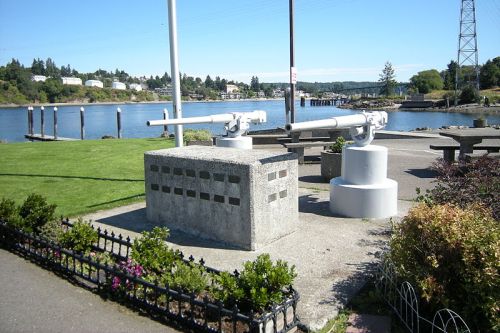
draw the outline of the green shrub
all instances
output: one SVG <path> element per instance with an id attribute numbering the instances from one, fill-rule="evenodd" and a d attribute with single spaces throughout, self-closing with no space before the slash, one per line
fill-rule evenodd
<path id="1" fill-rule="evenodd" d="M 21 223 L 21 220 L 19 214 L 19 208 L 18 208 L 13 200 L 3 198 L 0 202 L 0 221 L 2 221 L 13 227 L 19 227 Z"/>
<path id="2" fill-rule="evenodd" d="M 70 228 L 60 236 L 60 241 L 62 246 L 66 248 L 70 249 L 76 252 L 81 253 L 88 254 L 92 248 L 92 247 L 98 240 L 98 235 L 97 231 L 92 228 L 90 222 L 86 222 L 79 218 L 77 222 L 75 222 L 71 228 Z"/>
<path id="3" fill-rule="evenodd" d="M 344 137 L 342 136 L 338 136 L 335 142 L 335 143 L 330 146 L 330 148 L 331 152 L 336 153 L 342 153 L 342 149 L 347 143 Z"/>
<path id="4" fill-rule="evenodd" d="M 239 287 L 238 280 L 235 276 L 227 272 L 222 272 L 219 274 L 212 274 L 213 285 L 210 291 L 214 298 L 221 301 L 228 306 L 231 307 L 244 297 L 245 294 L 242 288 Z"/>
<path id="5" fill-rule="evenodd" d="M 152 231 L 148 231 L 142 232 L 141 237 L 135 240 L 132 246 L 131 257 L 145 269 L 149 273 L 154 273 L 160 275 L 165 272 L 171 273 L 176 260 L 180 258 L 179 252 L 169 248 L 165 242 L 166 239 L 169 235 L 169 230 L 166 228 L 155 227 Z"/>
<path id="6" fill-rule="evenodd" d="M 49 240 L 53 241 L 57 243 L 60 243 L 61 237 L 63 235 L 64 231 L 61 221 L 57 219 L 54 219 L 49 221 L 40 228 L 39 235 Z"/>
<path id="7" fill-rule="evenodd" d="M 232 277 L 227 273 L 222 274 L 214 279 L 215 287 L 211 289 L 215 298 L 225 302 L 237 302 L 240 308 L 248 310 L 251 309 L 258 311 L 263 310 L 275 303 L 281 303 L 287 291 L 286 288 L 291 286 L 296 275 L 294 266 L 289 268 L 286 262 L 279 260 L 274 265 L 271 260 L 269 254 L 262 254 L 253 261 L 248 261 L 244 264 L 244 268 L 237 279 Z"/>
<path id="8" fill-rule="evenodd" d="M 173 274 L 165 274 L 162 283 L 168 283 L 169 287 L 187 293 L 199 293 L 208 288 L 208 274 L 202 266 L 194 263 L 187 263 L 181 260 L 177 260 L 174 265 L 175 266 Z"/>
<path id="9" fill-rule="evenodd" d="M 498 313 L 500 305 L 500 226 L 491 216 L 491 212 L 483 207 L 477 205 L 464 209 L 448 204 L 431 206 L 422 203 L 409 211 L 408 215 L 395 228 L 390 244 L 390 257 L 394 263 L 398 274 L 416 287 L 425 301 L 425 307 L 432 311 L 445 307 L 449 308 L 460 314 L 475 332 L 488 332 L 500 329 L 500 317 Z"/>
<path id="10" fill-rule="evenodd" d="M 466 85 L 462 90 L 459 97 L 460 104 L 474 103 L 478 103 L 480 100 L 479 92 L 478 91 L 475 87 L 471 85 Z"/>
<path id="11" fill-rule="evenodd" d="M 55 219 L 54 215 L 56 207 L 57 206 L 53 204 L 49 205 L 44 197 L 40 195 L 36 194 L 30 194 L 21 206 L 19 210 L 19 214 L 22 219 L 22 227 L 24 231 L 39 233 L 41 227 L 43 227 L 46 223 Z"/>
<path id="12" fill-rule="evenodd" d="M 191 141 L 208 141 L 212 140 L 212 133 L 208 130 L 202 130 L 186 129 L 183 133 L 183 138 L 184 142 Z"/>

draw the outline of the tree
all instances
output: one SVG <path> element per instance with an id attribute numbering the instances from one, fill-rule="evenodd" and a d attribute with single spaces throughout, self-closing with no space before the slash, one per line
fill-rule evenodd
<path id="1" fill-rule="evenodd" d="M 213 89 L 214 87 L 214 82 L 208 74 L 205 80 L 204 84 L 206 88 Z"/>
<path id="2" fill-rule="evenodd" d="M 430 69 L 432 70 L 427 70 L 419 72 L 418 74 L 413 76 L 410 80 L 411 87 L 416 89 L 419 93 L 423 93 L 423 94 L 431 92 L 433 90 L 439 90 L 443 89 L 444 85 L 443 80 L 440 75 L 438 71 L 434 69 Z"/>
<path id="3" fill-rule="evenodd" d="M 380 90 L 380 94 L 384 95 L 387 97 L 393 94 L 395 88 L 397 84 L 397 82 L 395 79 L 395 72 L 390 62 L 386 62 L 384 68 L 379 76 L 379 80 L 378 81 L 382 83 L 382 86 Z"/>
<path id="4" fill-rule="evenodd" d="M 464 87 L 463 88 L 460 94 L 459 98 L 460 104 L 477 103 L 479 102 L 480 98 L 479 93 L 476 88 L 471 84 L 469 84 Z"/>
<path id="5" fill-rule="evenodd" d="M 31 68 L 31 73 L 35 75 L 45 75 L 45 65 L 44 61 L 38 58 L 39 59 L 33 59 L 33 62 Z"/>
<path id="6" fill-rule="evenodd" d="M 256 76 L 252 76 L 251 80 L 250 89 L 255 92 L 258 92 L 260 90 L 260 86 L 258 77 Z"/>
<path id="7" fill-rule="evenodd" d="M 443 77 L 444 85 L 444 89 L 449 90 L 453 90 L 455 89 L 456 79 L 456 75 L 458 68 L 458 63 L 452 60 L 451 60 L 449 64 L 447 66 L 447 70 L 443 72 L 442 79 Z"/>
<path id="8" fill-rule="evenodd" d="M 500 57 L 497 57 L 492 60 L 488 60 L 481 68 L 480 73 L 480 84 L 482 89 L 488 89 L 500 85 Z"/>
<path id="9" fill-rule="evenodd" d="M 47 76 L 55 78 L 59 78 L 60 76 L 60 71 L 53 60 L 50 57 L 46 59 L 45 66 L 46 70 L 45 72 Z"/>

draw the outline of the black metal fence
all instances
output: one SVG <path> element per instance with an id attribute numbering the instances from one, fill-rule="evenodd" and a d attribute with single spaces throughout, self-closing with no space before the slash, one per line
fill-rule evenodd
<path id="1" fill-rule="evenodd" d="M 416 333 L 423 332 L 448 333 L 452 332 L 457 333 L 471 333 L 470 329 L 462 318 L 455 312 L 449 309 L 441 309 L 435 313 L 432 320 L 430 320 L 422 316 L 419 311 L 419 299 L 412 285 L 406 281 L 399 283 L 393 263 L 386 257 L 377 268 L 376 277 L 376 287 L 379 290 L 389 306 L 398 317 L 403 325 L 409 332 Z"/>
<path id="2" fill-rule="evenodd" d="M 264 313 L 241 313 L 236 305 L 232 309 L 225 308 L 222 302 L 214 300 L 208 295 L 186 294 L 180 291 L 172 289 L 167 285 L 161 285 L 149 282 L 134 274 L 130 274 L 115 264 L 102 263 L 98 256 L 92 255 L 86 256 L 61 247 L 59 244 L 39 236 L 12 228 L 0 221 L 0 244 L 5 247 L 69 278 L 77 278 L 88 286 L 96 288 L 100 293 L 106 293 L 137 309 L 145 311 L 157 319 L 174 321 L 187 328 L 207 332 L 223 332 L 244 333 L 265 332 L 284 333 L 296 327 L 300 323 L 295 311 L 300 296 L 295 290 L 291 289 L 291 296 L 280 304 L 272 307 L 271 311 Z M 97 228 L 98 241 L 95 245 L 94 250 L 99 253 L 106 253 L 115 259 L 125 261 L 129 258 L 132 242 L 129 237 L 125 238 L 120 234 L 119 235 Z M 204 262 L 201 258 L 199 262 L 208 272 L 218 274 L 217 270 L 204 266 Z M 119 288 L 113 288 L 113 282 L 118 280 L 127 282 Z M 62 222 L 66 228 L 71 228 L 71 223 L 67 220 Z M 194 262 L 195 258 L 191 256 L 185 261 Z"/>

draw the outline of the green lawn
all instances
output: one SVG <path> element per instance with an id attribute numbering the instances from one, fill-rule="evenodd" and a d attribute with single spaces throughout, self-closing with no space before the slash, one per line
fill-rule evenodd
<path id="1" fill-rule="evenodd" d="M 0 144 L 0 198 L 4 197 L 13 199 L 20 204 L 30 193 L 37 193 L 46 197 L 49 203 L 57 204 L 57 215 L 73 216 L 139 201 L 144 199 L 144 178 L 143 155 L 145 151 L 174 147 L 173 140 L 157 139 L 110 139 L 108 140 L 93 140 L 62 142 L 35 142 Z"/>

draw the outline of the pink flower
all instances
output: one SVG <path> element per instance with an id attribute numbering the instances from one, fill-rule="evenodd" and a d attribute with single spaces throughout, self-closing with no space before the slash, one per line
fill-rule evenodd
<path id="1" fill-rule="evenodd" d="M 119 277 L 115 276 L 114 278 L 113 276 L 112 283 L 112 289 L 115 290 L 119 288 L 121 283 L 121 279 Z"/>

